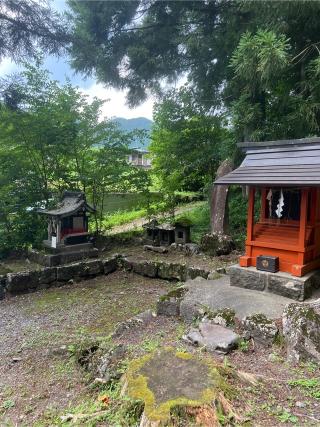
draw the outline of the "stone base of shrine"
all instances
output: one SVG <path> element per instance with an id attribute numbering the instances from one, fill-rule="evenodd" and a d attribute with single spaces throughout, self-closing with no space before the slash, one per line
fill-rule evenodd
<path id="1" fill-rule="evenodd" d="M 257 270 L 255 267 L 242 267 L 237 264 L 229 267 L 228 272 L 231 286 L 235 286 L 250 289 L 269 292 L 287 297 L 296 300 L 302 301 L 311 296 L 314 289 L 320 288 L 320 270 L 316 270 L 309 273 L 302 277 L 295 277 L 287 273 L 282 272 L 272 273 Z"/>
<path id="2" fill-rule="evenodd" d="M 61 250 L 54 253 L 50 253 L 42 251 L 38 251 L 34 249 L 28 250 L 28 257 L 30 260 L 47 267 L 52 267 L 66 264 L 90 258 L 96 258 L 100 255 L 98 249 L 93 247 L 92 244 L 87 244 L 90 246 L 85 246 L 81 245 L 82 247 L 78 249 L 77 245 L 68 246 L 68 250 Z"/>

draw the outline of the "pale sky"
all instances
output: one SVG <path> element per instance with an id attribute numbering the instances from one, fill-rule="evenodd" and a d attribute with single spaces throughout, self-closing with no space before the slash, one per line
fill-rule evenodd
<path id="1" fill-rule="evenodd" d="M 55 59 L 57 58 L 46 58 L 44 66 L 52 73 L 52 77 L 64 84 L 66 77 L 69 77 L 72 83 L 78 86 L 83 92 L 92 98 L 95 96 L 102 100 L 110 100 L 104 104 L 102 112 L 102 117 L 122 117 L 127 118 L 144 117 L 152 119 L 152 111 L 154 100 L 151 98 L 134 109 L 130 109 L 126 104 L 125 98 L 126 92 L 104 87 L 102 84 L 97 83 L 92 79 L 85 79 L 80 75 L 75 75 L 73 71 L 70 67 L 65 58 Z M 0 78 L 8 74 L 18 71 L 20 67 L 19 67 L 8 59 L 4 59 L 0 64 Z"/>

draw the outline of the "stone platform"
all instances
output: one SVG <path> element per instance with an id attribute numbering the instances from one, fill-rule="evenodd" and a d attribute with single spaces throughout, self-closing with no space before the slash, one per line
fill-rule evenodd
<path id="1" fill-rule="evenodd" d="M 258 291 L 265 291 L 296 300 L 302 301 L 312 296 L 313 290 L 320 288 L 320 270 L 313 271 L 302 277 L 296 277 L 284 272 L 271 273 L 258 270 L 254 267 L 240 267 L 238 264 L 228 267 L 228 273 L 230 277 L 230 285 Z"/>
<path id="2" fill-rule="evenodd" d="M 220 309 L 229 308 L 234 310 L 238 319 L 239 319 L 259 313 L 263 314 L 271 319 L 276 319 L 281 318 L 284 309 L 286 305 L 293 302 L 291 299 L 271 293 L 248 289 L 230 286 L 229 276 L 225 275 L 218 279 L 214 280 L 206 280 L 199 277 L 193 280 L 188 280 L 185 285 L 188 290 L 185 294 L 180 304 L 180 316 L 189 323 L 198 315 L 199 311 L 208 309 L 215 311 Z"/>
<path id="3" fill-rule="evenodd" d="M 68 251 L 53 253 L 49 253 L 32 249 L 28 251 L 28 258 L 32 261 L 46 267 L 52 267 L 66 264 L 91 258 L 96 258 L 100 255 L 98 249 L 91 246 L 82 247 L 80 251 L 79 248 L 75 248 L 69 245 Z M 78 244 L 73 246 L 79 246 Z"/>

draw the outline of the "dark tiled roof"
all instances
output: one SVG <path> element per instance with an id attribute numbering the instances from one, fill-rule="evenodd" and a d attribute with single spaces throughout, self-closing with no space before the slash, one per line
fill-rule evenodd
<path id="1" fill-rule="evenodd" d="M 230 173 L 218 179 L 215 184 L 259 185 L 288 186 L 320 186 L 320 138 L 308 138 L 304 139 L 279 141 L 271 141 L 255 143 L 242 143 L 238 145 L 245 150 L 246 156 L 241 166 Z"/>
<path id="2" fill-rule="evenodd" d="M 71 215 L 79 211 L 84 209 L 86 211 L 93 212 L 95 211 L 93 207 L 89 205 L 86 201 L 85 195 L 83 192 L 69 191 L 65 191 L 62 200 L 57 207 L 57 208 L 49 210 L 40 210 L 39 213 L 45 214 L 49 216 L 53 216 L 62 217 Z"/>

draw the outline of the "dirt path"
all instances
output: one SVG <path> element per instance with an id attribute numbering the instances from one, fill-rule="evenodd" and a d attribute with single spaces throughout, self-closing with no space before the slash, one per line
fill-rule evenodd
<path id="1" fill-rule="evenodd" d="M 127 232 L 140 228 L 147 222 L 148 222 L 148 219 L 144 217 L 145 218 L 140 218 L 135 220 L 128 223 L 113 227 L 106 233 L 110 234 L 117 234 L 125 232 Z M 199 201 L 183 206 L 182 206 L 176 209 L 175 214 L 178 215 L 190 211 L 196 207 L 198 207 L 203 205 L 207 202 Z M 157 214 L 157 218 L 161 218 L 162 216 Z"/>

